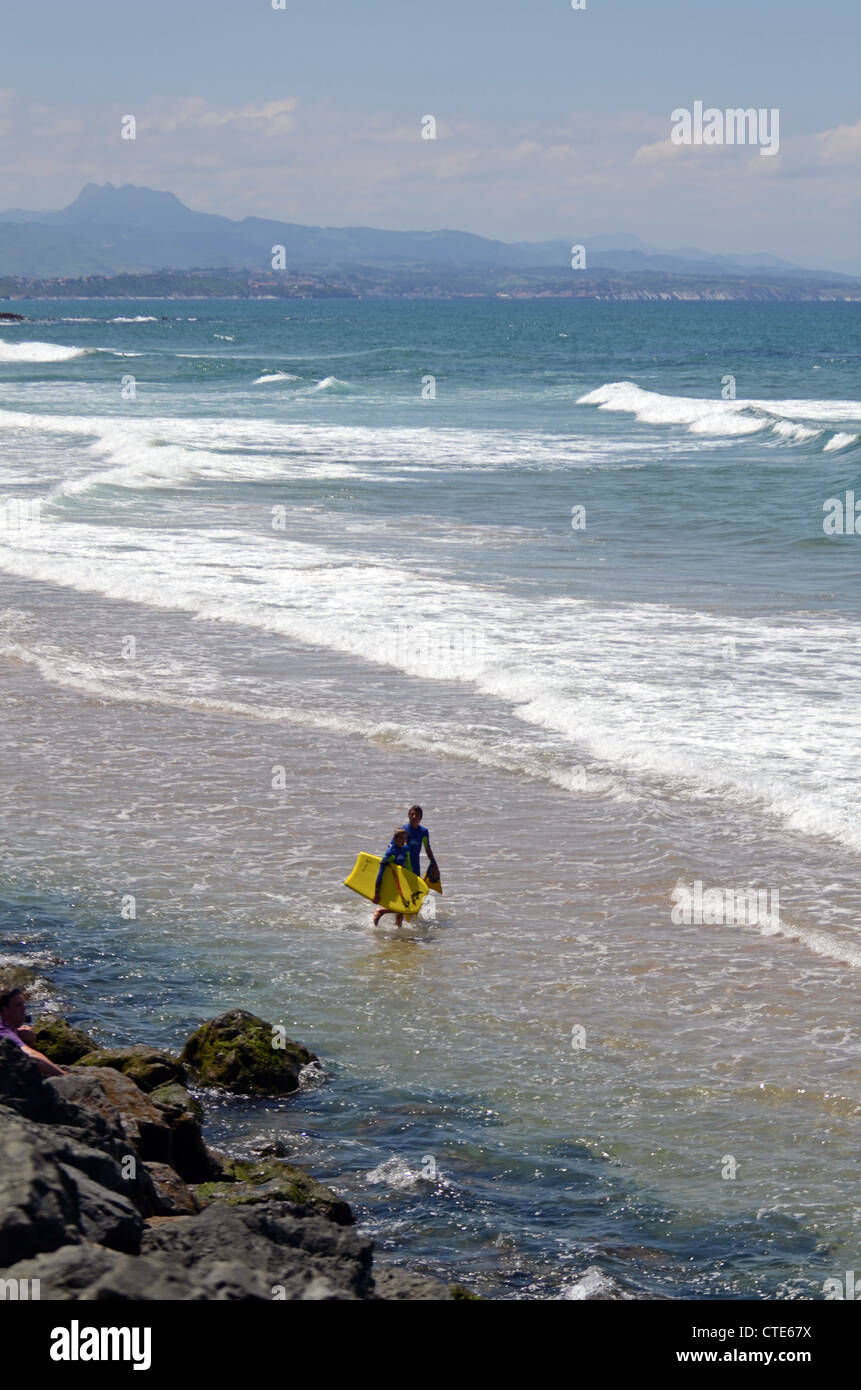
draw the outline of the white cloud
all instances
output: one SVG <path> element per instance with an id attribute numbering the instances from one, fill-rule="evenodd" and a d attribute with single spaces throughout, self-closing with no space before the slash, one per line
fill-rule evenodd
<path id="1" fill-rule="evenodd" d="M 821 142 L 821 158 L 824 164 L 831 166 L 838 165 L 846 165 L 855 166 L 857 172 L 861 166 L 861 119 L 853 126 L 842 125 L 818 134 L 816 138 Z"/>

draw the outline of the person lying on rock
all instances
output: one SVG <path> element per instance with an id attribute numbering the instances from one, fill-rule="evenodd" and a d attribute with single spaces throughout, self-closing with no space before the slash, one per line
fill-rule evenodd
<path id="1" fill-rule="evenodd" d="M 36 1061 L 42 1074 L 46 1076 L 56 1076 L 63 1075 L 65 1069 L 57 1065 L 32 1045 L 35 1040 L 33 1031 L 26 1023 L 26 1007 L 22 991 L 17 987 L 0 994 L 0 1041 L 5 1039 L 16 1045 L 28 1056 Z"/>

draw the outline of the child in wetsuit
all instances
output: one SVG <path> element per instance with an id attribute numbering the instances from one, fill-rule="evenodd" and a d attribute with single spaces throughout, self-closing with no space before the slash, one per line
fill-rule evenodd
<path id="1" fill-rule="evenodd" d="M 409 866 L 414 874 L 421 877 L 420 860 L 423 847 L 429 859 L 428 880 L 439 881 L 439 868 L 431 848 L 428 829 L 421 824 L 423 812 L 421 806 L 415 805 L 408 810 L 408 823 L 403 827 L 406 833 L 409 856 Z"/>
<path id="2" fill-rule="evenodd" d="M 406 867 L 409 856 L 406 830 L 399 828 L 394 831 L 391 842 L 382 858 L 379 872 L 376 880 L 374 902 L 379 904 L 379 896 L 383 875 L 387 865 Z M 373 917 L 374 926 L 378 924 L 382 917 L 392 910 L 379 907 Z M 396 926 L 400 927 L 402 923 L 404 914 L 396 913 Z"/>

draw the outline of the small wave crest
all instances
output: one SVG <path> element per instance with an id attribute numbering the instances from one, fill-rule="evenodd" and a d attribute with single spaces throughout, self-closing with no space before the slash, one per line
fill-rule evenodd
<path id="1" fill-rule="evenodd" d="M 841 451 L 850 447 L 858 443 L 861 439 L 861 435 L 847 432 L 837 432 L 828 441 L 823 448 L 825 452 Z"/>
<path id="2" fill-rule="evenodd" d="M 71 347 L 35 341 L 24 343 L 10 343 L 0 340 L 0 363 L 47 363 L 68 361 L 84 355 L 88 350 L 80 347 Z"/>
<path id="3" fill-rule="evenodd" d="M 861 402 L 845 401 L 801 400 L 713 399 L 664 395 L 641 387 L 631 382 L 624 381 L 606 384 L 578 398 L 579 405 L 593 405 L 605 410 L 632 414 L 644 424 L 685 426 L 690 434 L 731 438 L 759 433 L 769 429 L 774 436 L 796 443 L 805 443 L 821 435 L 826 427 L 845 420 L 861 420 Z M 858 440 L 858 434 L 839 433 L 822 447 L 826 450 L 841 449 Z"/>
<path id="4" fill-rule="evenodd" d="M 334 376 L 327 376 L 315 385 L 313 389 L 318 392 L 327 391 L 341 392 L 345 393 L 352 390 L 351 386 L 346 382 Z"/>
<path id="5" fill-rule="evenodd" d="M 563 1301 L 588 1301 L 603 1300 L 630 1301 L 634 1299 L 635 1295 L 625 1290 L 619 1282 L 595 1266 L 589 1266 L 576 1281 L 563 1287 L 558 1298 Z"/>
<path id="6" fill-rule="evenodd" d="M 436 1171 L 435 1164 L 430 1168 L 412 1166 L 400 1157 L 392 1156 L 367 1173 L 366 1178 L 368 1185 L 376 1186 L 383 1185 L 399 1191 L 414 1192 L 433 1187 L 450 1187 L 451 1183 Z"/>

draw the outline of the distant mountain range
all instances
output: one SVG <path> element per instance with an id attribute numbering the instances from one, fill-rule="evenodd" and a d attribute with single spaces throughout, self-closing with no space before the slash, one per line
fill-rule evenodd
<path id="1" fill-rule="evenodd" d="M 629 277 L 674 276 L 741 279 L 753 272 L 758 282 L 856 285 L 852 277 L 801 268 L 770 254 L 718 255 L 686 247 L 671 251 L 660 250 L 631 235 L 587 237 L 575 230 L 570 237 L 539 243 L 507 243 L 460 231 L 406 232 L 359 227 L 323 228 L 253 217 L 238 220 L 191 210 L 173 194 L 135 186 L 89 183 L 69 206 L 53 212 L 32 212 L 16 209 L 0 212 L 0 276 L 40 279 L 146 273 L 156 271 L 226 269 L 271 275 L 273 246 L 286 246 L 287 271 L 324 275 L 345 271 L 396 272 L 422 268 L 438 271 L 569 270 L 572 243 L 585 245 L 587 270 L 620 272 Z"/>

